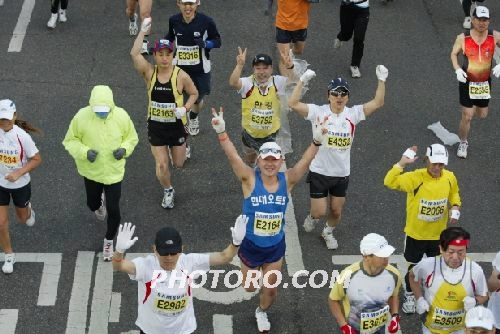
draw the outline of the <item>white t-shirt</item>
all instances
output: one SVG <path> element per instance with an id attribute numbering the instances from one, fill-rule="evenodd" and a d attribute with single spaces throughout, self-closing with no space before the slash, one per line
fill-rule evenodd
<path id="1" fill-rule="evenodd" d="M 495 292 L 490 292 L 490 297 L 488 303 L 488 307 L 492 312 L 494 316 L 495 322 L 495 327 L 500 330 L 500 290 L 496 290 Z M 495 269 L 499 270 L 493 264 L 493 269 Z"/>
<path id="2" fill-rule="evenodd" d="M 0 129 L 0 186 L 9 189 L 17 189 L 26 186 L 30 181 L 30 173 L 23 174 L 16 182 L 11 182 L 5 179 L 5 176 L 14 171 L 23 167 L 27 163 L 29 159 L 36 155 L 39 151 L 31 137 L 26 131 L 16 125 L 9 131 L 7 132 Z"/>
<path id="3" fill-rule="evenodd" d="M 162 269 L 155 254 L 133 259 L 136 269 L 136 275 L 129 275 L 132 280 L 138 281 L 138 316 L 135 323 L 145 334 L 183 334 L 195 332 L 197 326 L 193 304 L 193 295 L 189 283 L 198 277 L 192 275 L 193 271 L 204 272 L 209 271 L 209 254 L 180 254 L 176 267 L 174 271 L 163 271 L 166 275 L 160 279 L 156 273 L 156 286 L 152 287 L 153 276 L 156 270 L 161 271 Z"/>
<path id="4" fill-rule="evenodd" d="M 274 84 L 278 93 L 278 95 L 282 95 L 285 94 L 285 90 L 287 81 L 287 77 L 282 76 L 278 75 L 274 75 L 268 80 L 267 85 L 267 89 L 272 86 L 273 82 L 273 78 L 274 80 Z M 242 96 L 240 97 L 245 98 L 248 91 L 254 86 L 254 82 L 252 76 L 248 76 L 250 77 L 244 77 L 240 78 L 241 80 L 242 85 L 239 91 L 237 92 Z"/>
<path id="5" fill-rule="evenodd" d="M 322 122 L 325 116 L 328 116 L 326 127 L 328 131 L 327 137 L 324 140 L 310 166 L 310 171 L 326 176 L 343 177 L 350 175 L 350 154 L 357 124 L 366 119 L 363 109 L 363 105 L 356 105 L 352 107 L 344 107 L 344 110 L 339 114 L 332 113 L 329 105 L 324 105 L 320 106 L 313 104 L 308 104 L 308 114 L 306 118 L 312 123 L 319 118 Z"/>

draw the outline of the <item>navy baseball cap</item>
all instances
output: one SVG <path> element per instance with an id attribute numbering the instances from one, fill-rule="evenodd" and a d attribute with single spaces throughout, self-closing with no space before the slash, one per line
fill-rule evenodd
<path id="1" fill-rule="evenodd" d="M 343 88 L 349 92 L 350 92 L 349 86 L 348 82 L 344 79 L 340 77 L 338 77 L 334 79 L 330 81 L 330 82 L 328 85 L 328 91 L 330 91 L 335 90 L 339 88 Z"/>
<path id="2" fill-rule="evenodd" d="M 272 65 L 272 60 L 270 56 L 266 54 L 258 54 L 253 58 L 252 62 L 252 66 L 254 66 L 260 63 L 262 63 L 266 65 Z"/>

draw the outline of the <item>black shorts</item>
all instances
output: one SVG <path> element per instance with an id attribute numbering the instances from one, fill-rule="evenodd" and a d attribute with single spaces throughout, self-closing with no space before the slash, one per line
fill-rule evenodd
<path id="1" fill-rule="evenodd" d="M 12 189 L 0 187 L 0 206 L 8 206 L 10 203 L 11 198 L 12 198 L 14 205 L 19 208 L 25 208 L 29 204 L 31 196 L 31 183 L 28 184 L 20 188 Z"/>
<path id="2" fill-rule="evenodd" d="M 275 133 L 263 138 L 255 138 L 253 137 L 244 130 L 242 132 L 242 141 L 245 146 L 252 148 L 258 152 L 260 148 L 264 143 L 269 142 L 275 142 L 278 132 L 275 132 Z"/>
<path id="3" fill-rule="evenodd" d="M 310 184 L 310 198 L 325 198 L 329 194 L 336 197 L 346 197 L 349 181 L 349 176 L 342 177 L 338 177 L 326 176 L 310 171 L 307 177 L 306 182 Z"/>
<path id="4" fill-rule="evenodd" d="M 179 146 L 183 145 L 186 141 L 188 135 L 184 126 L 180 125 L 177 123 L 173 126 L 165 126 L 165 124 L 152 121 L 148 121 L 148 139 L 151 146 Z"/>
<path id="5" fill-rule="evenodd" d="M 464 83 L 460 82 L 459 83 L 459 97 L 460 105 L 467 108 L 471 108 L 474 106 L 476 106 L 480 108 L 484 108 L 488 107 L 490 99 L 470 99 L 469 92 L 469 82 Z M 491 93 L 491 77 L 488 81 L 490 86 L 490 95 Z"/>
<path id="6" fill-rule="evenodd" d="M 427 257 L 432 257 L 436 256 L 440 254 L 439 244 L 439 240 L 417 240 L 406 235 L 405 241 L 404 252 L 404 257 L 406 261 L 412 264 L 417 264 L 423 257 L 425 253 Z"/>
<path id="7" fill-rule="evenodd" d="M 211 74 L 209 73 L 201 73 L 203 74 L 190 75 L 190 76 L 194 83 L 198 91 L 198 97 L 195 103 L 198 104 L 202 101 L 205 95 L 209 95 L 211 90 L 210 91 L 211 83 Z M 188 94 L 184 93 L 184 99 L 186 102 L 189 96 Z"/>
<path id="8" fill-rule="evenodd" d="M 292 31 L 284 30 L 277 27 L 276 28 L 276 42 L 279 43 L 283 44 L 288 43 L 293 43 L 301 41 L 305 41 L 307 37 L 307 29 L 303 29 Z"/>

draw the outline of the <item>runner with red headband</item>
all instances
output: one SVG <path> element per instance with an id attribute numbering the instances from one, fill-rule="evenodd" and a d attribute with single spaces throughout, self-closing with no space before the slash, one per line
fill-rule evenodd
<path id="1" fill-rule="evenodd" d="M 423 334 L 459 334 L 464 333 L 465 325 L 465 313 L 477 305 L 485 303 L 488 299 L 488 291 L 485 276 L 481 267 L 475 262 L 466 258 L 467 249 L 470 243 L 470 234 L 461 227 L 454 226 L 446 229 L 440 234 L 439 247 L 441 255 L 423 259 L 409 271 L 410 285 L 417 301 L 416 310 L 421 317 Z"/>

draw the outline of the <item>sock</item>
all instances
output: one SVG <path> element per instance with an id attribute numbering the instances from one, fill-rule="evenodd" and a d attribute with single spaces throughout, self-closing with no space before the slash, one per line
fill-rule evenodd
<path id="1" fill-rule="evenodd" d="M 196 119 L 198 117 L 198 113 L 196 112 L 190 111 L 189 115 L 189 119 Z"/>
<path id="2" fill-rule="evenodd" d="M 173 191 L 173 187 L 171 185 L 169 188 L 165 188 L 164 191 L 167 192 L 172 192 Z"/>
<path id="3" fill-rule="evenodd" d="M 335 228 L 328 225 L 326 224 L 328 223 L 325 223 L 324 232 L 330 234 L 333 232 L 334 229 Z"/>

